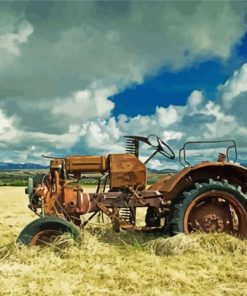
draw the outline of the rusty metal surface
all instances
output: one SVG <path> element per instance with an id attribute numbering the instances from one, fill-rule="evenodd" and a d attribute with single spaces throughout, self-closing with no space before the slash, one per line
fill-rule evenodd
<path id="1" fill-rule="evenodd" d="M 206 192 L 202 194 L 193 200 L 188 207 L 185 213 L 183 222 L 184 224 L 184 230 L 187 234 L 192 231 L 215 232 L 213 231 L 221 232 L 225 232 L 229 234 L 239 234 L 244 237 L 246 235 L 247 223 L 247 216 L 246 211 L 241 204 L 236 198 L 235 196 L 227 192 L 214 190 L 216 191 Z"/>
<path id="2" fill-rule="evenodd" d="M 194 166 L 188 167 L 182 170 L 169 178 L 166 176 L 162 178 L 157 182 L 149 187 L 148 190 L 155 190 L 160 191 L 166 193 L 171 193 L 170 197 L 172 198 L 176 197 L 177 192 L 185 187 L 195 183 L 198 179 L 207 180 L 210 178 L 214 178 L 218 179 L 219 174 L 222 174 L 221 179 L 235 180 L 232 183 L 238 184 L 236 177 L 241 178 L 240 184 L 246 183 L 247 179 L 247 170 L 242 166 L 230 163 L 222 162 L 213 162 L 205 161 Z"/>
<path id="3" fill-rule="evenodd" d="M 226 160 L 226 154 L 222 153 L 219 153 L 218 156 L 217 162 L 225 162 Z"/>
<path id="4" fill-rule="evenodd" d="M 130 187 L 130 186 L 135 188 L 139 185 L 139 189 L 145 189 L 146 183 L 146 168 L 144 164 L 137 158 L 131 154 L 109 154 L 110 172 L 110 186 L 111 190 L 123 187 Z"/>
<path id="5" fill-rule="evenodd" d="M 64 162 L 60 159 L 54 159 L 50 161 L 50 168 L 53 169 L 57 169 L 61 168 L 62 162 Z"/>
<path id="6" fill-rule="evenodd" d="M 247 170 L 240 166 L 226 162 L 222 154 L 217 162 L 203 162 L 192 167 L 188 167 L 173 175 L 167 174 L 146 190 L 147 171 L 145 166 L 134 154 L 110 154 L 106 156 L 69 156 L 63 159 L 55 159 L 50 161 L 50 171 L 42 184 L 35 184 L 33 192 L 36 202 L 31 208 L 35 211 L 41 207 L 41 215 L 56 216 L 62 217 L 80 226 L 81 222 L 80 216 L 90 212 L 102 212 L 110 217 L 115 231 L 122 229 L 129 230 L 136 230 L 135 219 L 136 207 L 147 207 L 146 224 L 148 230 L 161 229 L 160 222 L 162 218 L 169 223 L 169 217 L 174 208 L 174 204 L 183 192 L 194 187 L 196 182 L 204 182 L 210 179 L 219 180 L 227 179 L 232 184 L 241 185 L 243 192 L 247 192 Z M 227 193 L 207 192 L 192 200 L 186 211 L 184 221 L 184 228 L 187 233 L 194 230 L 199 230 L 207 232 L 214 231 L 233 233 L 244 233 L 247 228 L 247 218 L 246 209 L 236 199 L 233 195 Z M 79 183 L 82 174 L 92 172 L 101 173 L 105 186 L 107 181 L 109 182 L 109 193 L 103 190 L 88 194 L 83 189 Z M 232 208 L 239 217 L 239 222 L 237 226 L 233 218 Z M 77 184 L 70 184 L 68 178 L 72 177 L 78 180 Z M 124 216 L 122 209 L 128 211 L 133 217 Z M 34 238 L 36 244 L 39 238 Z"/>
<path id="7" fill-rule="evenodd" d="M 230 233 L 234 231 L 233 224 L 233 218 L 232 218 L 229 204 L 224 202 L 224 203 L 217 200 L 216 201 L 201 203 L 200 205 L 194 206 L 191 204 L 187 212 L 189 214 L 190 211 L 188 224 L 188 228 L 191 228 L 191 232 L 196 230 L 206 232 L 213 232 L 213 231 Z M 185 220 L 188 215 L 186 213 Z"/>
<path id="8" fill-rule="evenodd" d="M 214 175 L 210 169 L 213 168 L 216 175 L 220 172 L 215 169 L 228 167 L 232 171 L 234 167 L 237 171 L 245 170 L 239 166 L 223 163 L 213 163 L 205 162 L 193 167 L 185 169 L 173 176 L 167 175 L 147 190 L 141 189 L 146 178 L 146 172 L 145 167 L 134 155 L 122 155 L 118 154 L 109 156 L 109 162 L 110 188 L 118 188 L 118 191 L 90 194 L 85 193 L 80 185 L 68 185 L 57 163 L 52 163 L 53 169 L 46 179 L 46 184 L 40 185 L 36 187 L 36 193 L 44 202 L 44 211 L 45 215 L 63 216 L 78 225 L 82 224 L 79 216 L 89 212 L 94 212 L 100 210 L 110 217 L 112 221 L 114 229 L 117 230 L 121 228 L 131 230 L 135 229 L 135 225 L 127 222 L 119 213 L 119 209 L 129 207 L 129 208 L 144 207 L 156 209 L 161 216 L 169 212 L 172 205 L 171 196 L 176 198 L 179 192 L 187 186 L 192 186 L 198 176 L 203 176 L 203 178 Z M 223 203 L 206 203 L 199 206 L 193 201 L 187 214 L 190 220 L 187 224 L 191 223 L 193 229 L 198 229 L 204 231 L 214 231 L 212 230 L 231 232 L 233 227 L 229 210 L 229 206 L 223 207 Z M 79 172 L 86 168 L 82 165 L 77 168 Z M 166 195 L 165 190 L 171 190 L 171 195 Z M 203 171 L 205 175 L 199 170 L 203 168 L 207 169 Z M 157 188 L 163 189 L 158 192 Z M 121 188 L 126 188 L 122 192 Z"/>
<path id="9" fill-rule="evenodd" d="M 50 245 L 58 235 L 62 235 L 60 234 L 62 233 L 57 230 L 53 230 L 47 229 L 42 231 L 41 231 L 34 235 L 29 245 L 32 246 L 41 246 Z"/>
<path id="10" fill-rule="evenodd" d="M 68 173 L 85 172 L 99 172 L 103 173 L 105 171 L 106 167 L 106 157 L 102 156 L 70 156 L 65 158 L 65 169 Z"/>
<path id="11" fill-rule="evenodd" d="M 75 213 L 84 214 L 88 213 L 88 212 L 90 208 L 90 197 L 88 193 L 83 193 L 83 192 L 82 188 L 78 187 L 67 186 L 63 188 L 62 193 L 62 202 L 63 206 L 68 213 Z"/>

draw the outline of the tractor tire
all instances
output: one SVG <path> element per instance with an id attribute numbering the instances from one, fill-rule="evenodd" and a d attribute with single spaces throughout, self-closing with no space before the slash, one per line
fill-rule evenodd
<path id="1" fill-rule="evenodd" d="M 196 183 L 194 188 L 189 191 L 181 193 L 183 194 L 174 205 L 170 227 L 172 234 L 182 233 L 180 232 L 188 233 L 196 231 L 207 232 L 223 232 L 245 238 L 247 237 L 247 194 L 243 193 L 240 186 L 229 184 L 227 180 L 217 181 L 210 179 L 208 183 Z"/>
<path id="2" fill-rule="evenodd" d="M 80 231 L 74 224 L 69 222 L 64 219 L 57 217 L 46 216 L 35 220 L 28 224 L 21 232 L 17 239 L 17 243 L 23 244 L 28 246 L 41 245 L 48 245 L 58 236 L 64 233 L 70 233 L 74 239 L 78 239 L 80 235 Z"/>

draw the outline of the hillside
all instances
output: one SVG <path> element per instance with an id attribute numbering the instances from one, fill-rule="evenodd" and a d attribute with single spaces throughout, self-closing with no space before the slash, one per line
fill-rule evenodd
<path id="1" fill-rule="evenodd" d="M 5 162 L 0 162 L 0 170 L 29 170 L 27 169 L 34 170 L 46 169 L 49 167 L 47 166 L 41 165 L 33 163 L 23 163 Z"/>
<path id="2" fill-rule="evenodd" d="M 34 176 L 32 175 L 46 173 L 48 172 L 48 168 L 39 169 L 35 168 L 37 169 L 0 169 L 0 186 L 26 186 L 28 181 L 28 178 Z M 164 172 L 148 171 L 148 184 L 153 184 L 165 174 Z M 81 183 L 84 184 L 97 184 L 99 175 L 95 174 L 89 174 L 91 175 L 83 176 Z"/>

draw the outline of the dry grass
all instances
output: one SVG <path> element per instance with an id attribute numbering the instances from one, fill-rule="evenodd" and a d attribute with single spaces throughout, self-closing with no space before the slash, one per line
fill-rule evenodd
<path id="1" fill-rule="evenodd" d="M 32 214 L 27 208 L 27 200 L 22 188 L 3 188 L 0 191 L 1 206 L 0 211 L 0 295 L 67 295 L 110 295 L 114 296 L 129 295 L 156 296 L 171 295 L 247 295 L 247 242 L 225 235 L 208 235 L 200 234 L 187 236 L 181 235 L 170 238 L 156 238 L 150 235 L 132 234 L 122 232 L 118 234 L 113 233 L 106 224 L 98 227 L 95 219 L 95 225 L 84 232 L 84 241 L 77 243 L 65 235 L 48 248 L 30 248 L 16 246 L 14 242 L 21 228 L 34 218 Z"/>

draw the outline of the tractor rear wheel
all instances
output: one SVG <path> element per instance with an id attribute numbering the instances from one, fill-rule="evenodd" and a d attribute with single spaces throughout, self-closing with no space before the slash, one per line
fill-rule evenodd
<path id="1" fill-rule="evenodd" d="M 53 242 L 55 238 L 64 233 L 68 233 L 75 239 L 79 238 L 80 232 L 78 228 L 73 224 L 61 218 L 46 216 L 48 217 L 43 217 L 35 220 L 28 224 L 21 232 L 16 242 L 19 243 L 30 246 L 39 245 L 39 246 L 43 245 L 48 245 Z"/>
<path id="2" fill-rule="evenodd" d="M 195 188 L 187 192 L 183 192 L 181 198 L 174 204 L 173 216 L 171 220 L 171 230 L 173 234 L 181 232 L 189 233 L 197 231 L 206 232 L 223 232 L 234 235 L 237 235 L 242 238 L 247 237 L 247 195 L 243 193 L 240 186 L 229 184 L 227 180 L 217 181 L 210 179 L 208 183 L 196 183 Z"/>

